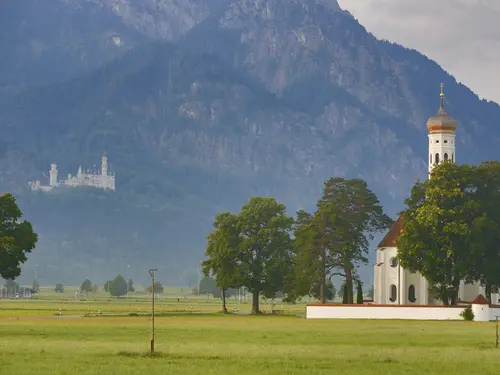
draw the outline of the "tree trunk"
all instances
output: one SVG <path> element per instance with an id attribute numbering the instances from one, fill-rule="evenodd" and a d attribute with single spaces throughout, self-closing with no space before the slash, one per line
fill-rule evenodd
<path id="1" fill-rule="evenodd" d="M 460 284 L 460 280 L 454 280 L 453 282 L 453 286 L 450 297 L 450 306 L 456 306 L 458 303 L 458 297 Z"/>
<path id="2" fill-rule="evenodd" d="M 491 303 L 491 298 L 492 288 L 491 284 L 487 283 L 485 286 L 485 293 L 486 295 L 485 297 L 488 301 L 490 305 Z"/>
<path id="3" fill-rule="evenodd" d="M 326 227 L 326 223 L 324 223 L 323 230 L 322 238 L 321 259 L 321 270 L 320 291 L 320 303 L 325 305 L 326 301 L 326 250 L 325 243 Z"/>
<path id="4" fill-rule="evenodd" d="M 221 294 L 223 313 L 228 313 L 226 303 L 226 296 L 225 289 L 223 288 L 221 288 Z"/>
<path id="5" fill-rule="evenodd" d="M 353 286 L 352 273 L 350 268 L 346 267 L 345 270 L 345 276 L 346 274 L 345 280 L 347 296 L 347 304 L 353 304 Z"/>
<path id="6" fill-rule="evenodd" d="M 450 306 L 455 306 L 457 305 L 458 295 L 458 290 L 453 290 L 453 291 L 450 297 Z"/>
<path id="7" fill-rule="evenodd" d="M 449 297 L 448 292 L 443 290 L 440 294 L 439 297 L 444 305 L 449 305 Z"/>
<path id="8" fill-rule="evenodd" d="M 254 291 L 253 293 L 252 291 L 252 314 L 259 314 L 259 293 L 258 291 Z"/>
<path id="9" fill-rule="evenodd" d="M 321 304 L 325 304 L 326 303 L 325 290 L 325 281 L 324 274 L 321 278 L 320 283 L 320 302 Z"/>

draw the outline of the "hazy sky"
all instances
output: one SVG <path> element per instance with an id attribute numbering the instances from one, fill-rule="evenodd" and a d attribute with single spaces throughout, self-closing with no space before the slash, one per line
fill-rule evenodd
<path id="1" fill-rule="evenodd" d="M 342 8 L 348 10 L 366 29 L 377 37 L 398 43 L 421 52 L 438 63 L 458 80 L 468 86 L 481 97 L 500 103 L 500 0 L 337 0 Z"/>

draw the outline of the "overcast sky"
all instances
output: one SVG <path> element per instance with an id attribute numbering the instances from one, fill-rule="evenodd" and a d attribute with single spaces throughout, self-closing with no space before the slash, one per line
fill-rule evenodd
<path id="1" fill-rule="evenodd" d="M 342 8 L 347 10 L 370 32 L 379 38 L 389 40 L 417 50 L 434 60 L 461 82 L 468 86 L 481 97 L 500 103 L 500 0 L 337 0 Z"/>

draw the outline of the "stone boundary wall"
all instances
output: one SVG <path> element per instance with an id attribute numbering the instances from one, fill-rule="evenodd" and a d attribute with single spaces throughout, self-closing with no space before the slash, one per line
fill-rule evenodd
<path id="1" fill-rule="evenodd" d="M 311 304 L 306 306 L 306 319 L 385 319 L 389 320 L 393 319 L 412 320 L 464 320 L 460 315 L 467 306 L 466 305 L 458 306 L 422 305 L 389 305 L 367 304 L 362 305 L 330 304 Z M 500 306 L 492 306 L 481 304 L 472 304 L 471 306 L 475 316 L 475 321 L 486 321 L 495 320 L 496 316 L 500 316 Z"/>

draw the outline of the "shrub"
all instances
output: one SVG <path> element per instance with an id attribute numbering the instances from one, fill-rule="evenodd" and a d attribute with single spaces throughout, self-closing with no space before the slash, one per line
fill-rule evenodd
<path id="1" fill-rule="evenodd" d="M 469 321 L 473 321 L 474 319 L 474 314 L 471 306 L 467 306 L 460 314 L 461 318 L 462 316 L 464 320 Z"/>
<path id="2" fill-rule="evenodd" d="M 363 299 L 364 301 L 363 294 L 362 285 L 360 281 L 358 281 L 357 286 L 357 296 L 356 303 L 359 304 L 363 304 Z"/>

